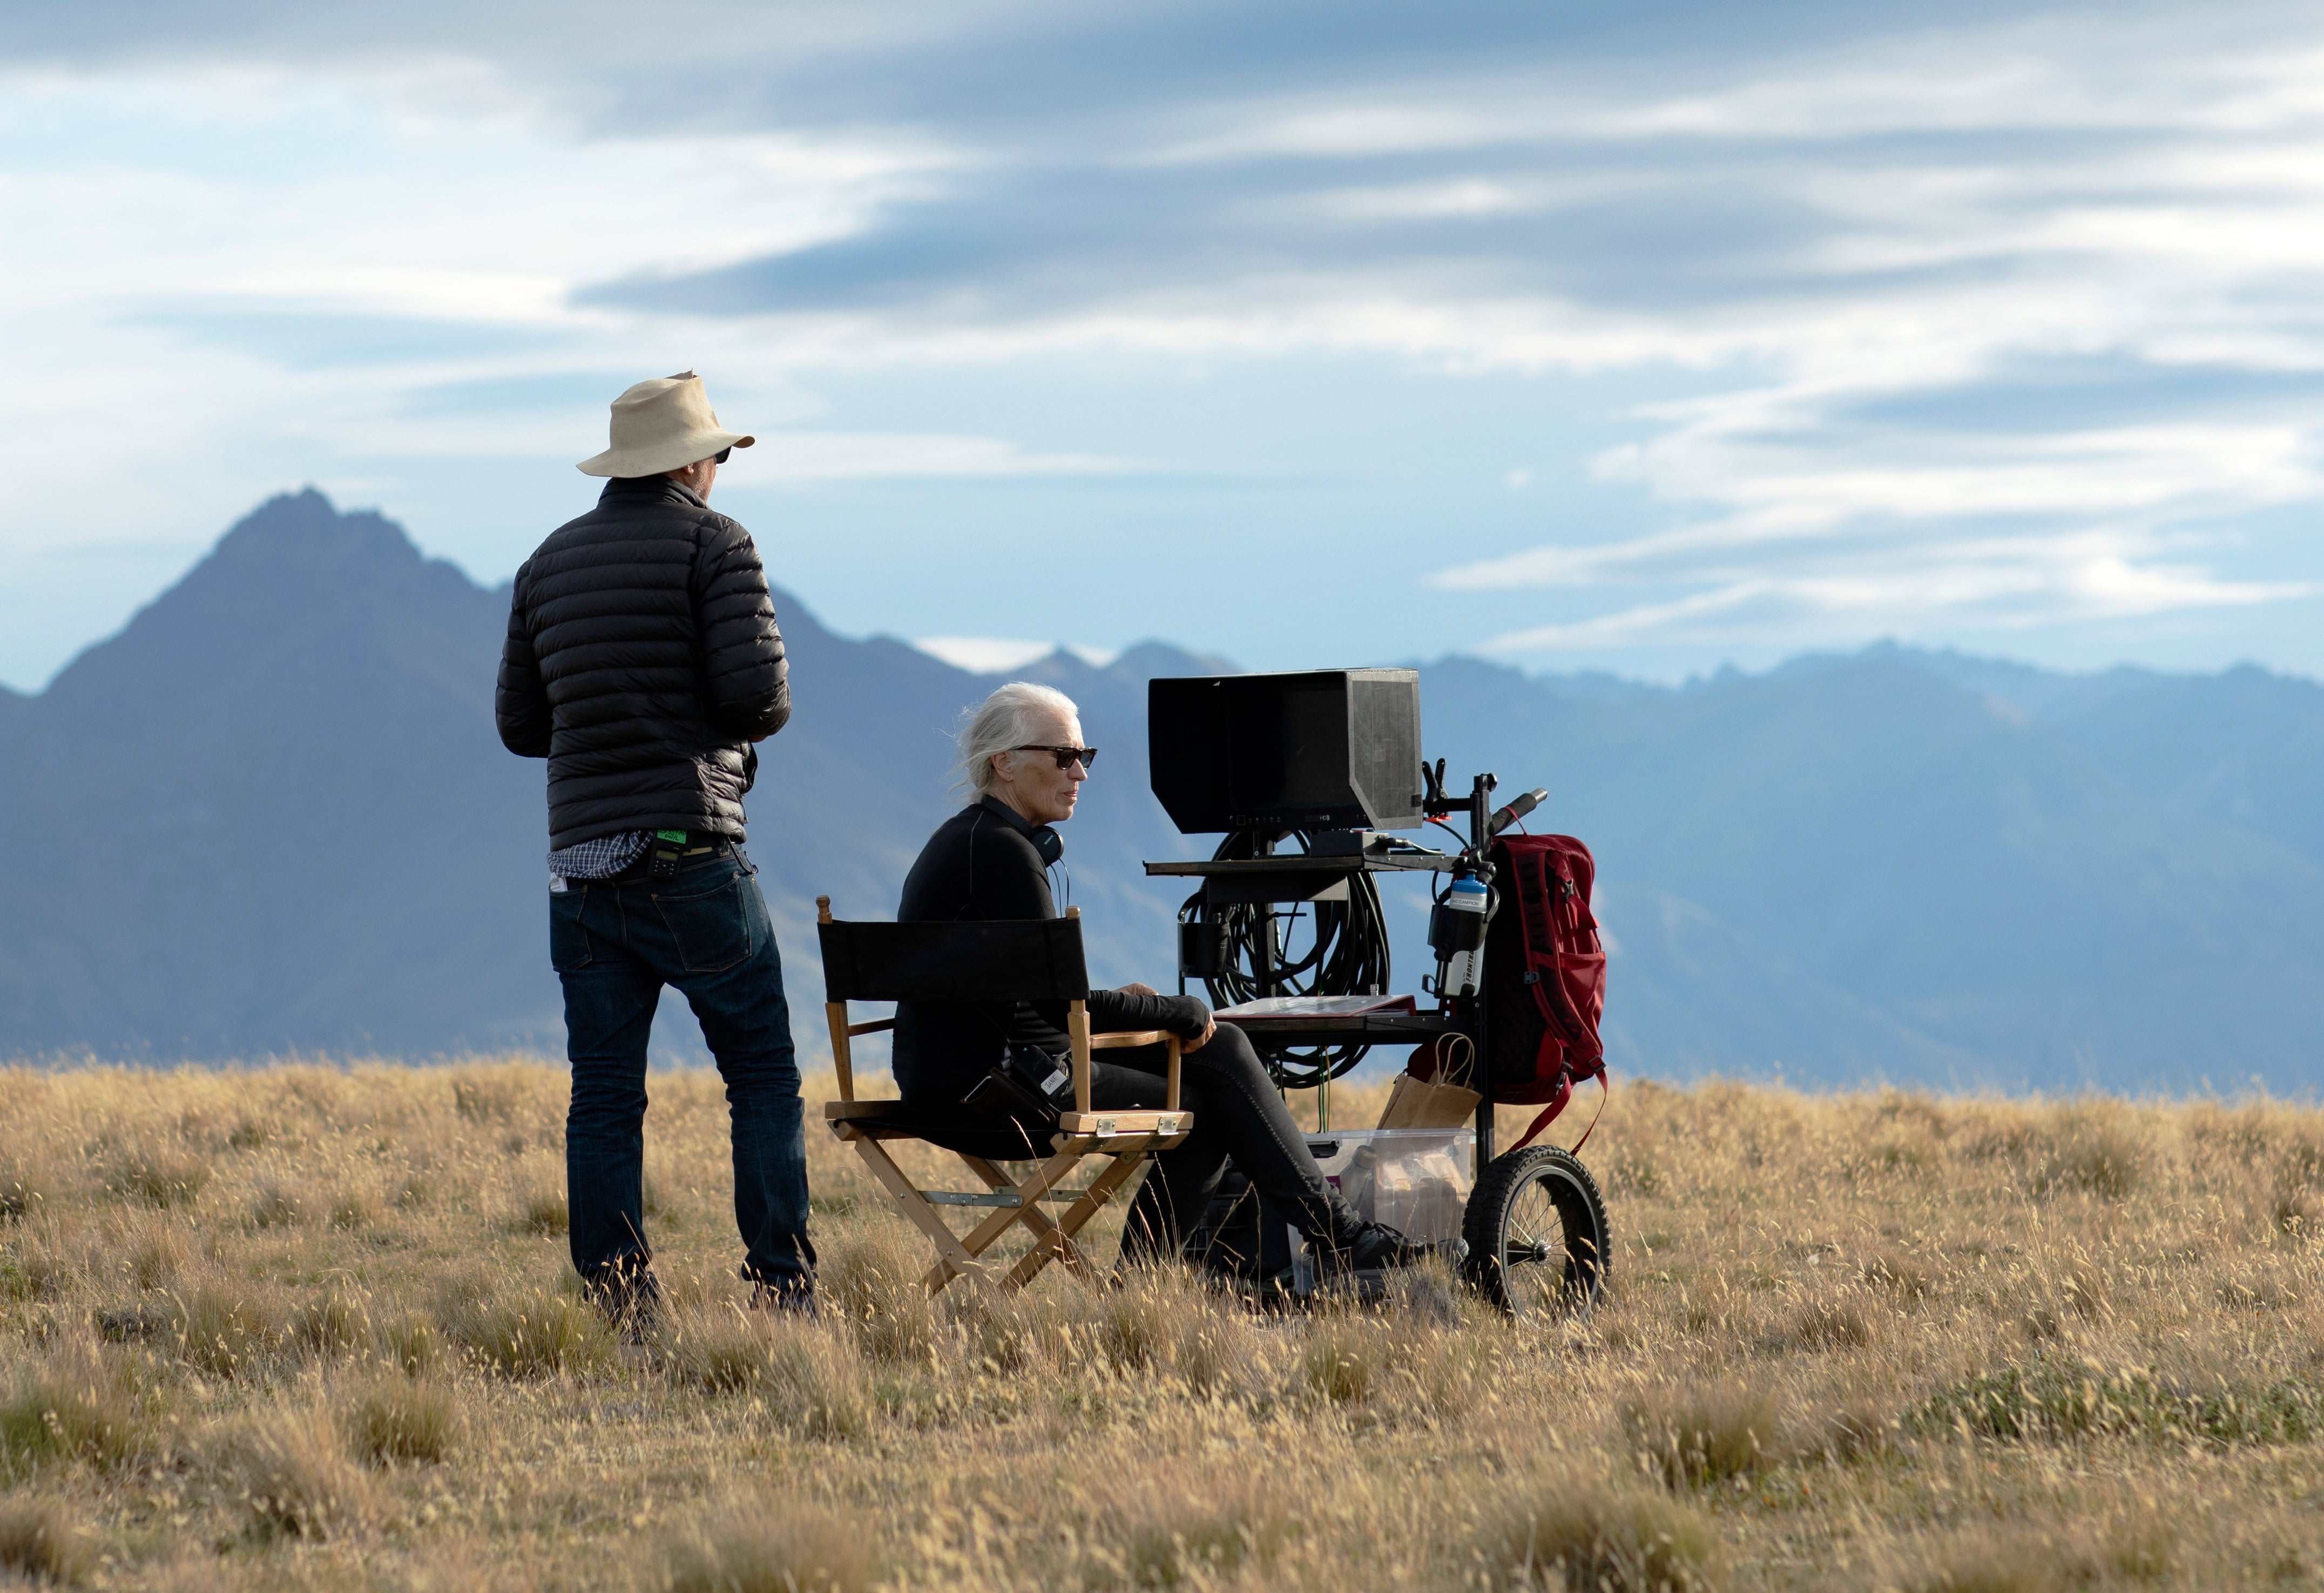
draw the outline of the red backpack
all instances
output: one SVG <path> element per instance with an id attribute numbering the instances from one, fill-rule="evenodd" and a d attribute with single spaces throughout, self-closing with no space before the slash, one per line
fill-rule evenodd
<path id="1" fill-rule="evenodd" d="M 1485 1085 L 1489 1099 L 1500 1104 L 1547 1103 L 1511 1151 L 1525 1147 L 1563 1110 L 1576 1084 L 1595 1078 L 1606 1088 L 1604 1054 L 1598 1031 L 1605 1000 L 1606 959 L 1591 906 L 1595 863 L 1585 843 L 1567 835 L 1505 835 L 1494 843 L 1490 855 L 1499 902 L 1486 938 L 1484 986 L 1488 999 Z M 1414 1066 L 1434 1066 L 1434 1060 L 1416 1054 Z"/>

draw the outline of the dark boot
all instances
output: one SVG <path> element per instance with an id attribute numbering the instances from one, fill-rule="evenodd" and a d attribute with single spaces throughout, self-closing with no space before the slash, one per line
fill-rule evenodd
<path id="1" fill-rule="evenodd" d="M 1326 1270 L 1365 1271 L 1408 1266 L 1440 1252 L 1441 1247 L 1411 1239 L 1398 1230 L 1385 1225 L 1359 1220 L 1336 1228 L 1330 1239 L 1313 1240 L 1319 1253 L 1319 1264 Z"/>
<path id="2" fill-rule="evenodd" d="M 643 1258 L 632 1258 L 624 1262 L 597 1269 L 583 1278 L 584 1295 L 603 1314 L 616 1331 L 625 1350 L 643 1349 L 659 1320 L 661 1298 L 658 1281 Z"/>
<path id="3" fill-rule="evenodd" d="M 754 1280 L 749 1301 L 749 1309 L 754 1312 L 780 1312 L 804 1320 L 815 1318 L 818 1312 L 812 1285 L 787 1287 L 763 1280 Z"/>

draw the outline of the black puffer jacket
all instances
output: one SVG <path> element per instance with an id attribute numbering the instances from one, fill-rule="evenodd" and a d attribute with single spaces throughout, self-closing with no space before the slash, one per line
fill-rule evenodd
<path id="1" fill-rule="evenodd" d="M 612 480 L 595 509 L 552 532 L 517 574 L 496 697 L 498 730 L 510 751 L 549 760 L 548 787 L 551 849 L 625 831 L 669 828 L 742 838 L 748 743 L 781 729 L 790 714 L 785 656 L 763 568 L 749 532 L 672 479 Z"/>

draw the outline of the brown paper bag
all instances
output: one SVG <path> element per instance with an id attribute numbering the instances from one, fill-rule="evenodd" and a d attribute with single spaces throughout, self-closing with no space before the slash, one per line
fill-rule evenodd
<path id="1" fill-rule="evenodd" d="M 1442 1082 L 1425 1082 L 1403 1073 L 1394 1080 L 1389 1099 L 1377 1127 L 1383 1129 L 1404 1128 L 1425 1129 L 1459 1128 L 1472 1122 L 1481 1098 L 1476 1091 Z"/>

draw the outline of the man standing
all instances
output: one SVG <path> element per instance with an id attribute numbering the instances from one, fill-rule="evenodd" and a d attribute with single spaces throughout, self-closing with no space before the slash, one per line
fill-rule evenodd
<path id="1" fill-rule="evenodd" d="M 742 848 L 757 743 L 781 729 L 790 714 L 785 657 L 761 558 L 745 528 L 706 507 L 720 464 L 755 438 L 720 428 L 699 378 L 690 372 L 633 385 L 613 402 L 609 449 L 578 465 L 584 474 L 610 478 L 595 509 L 552 532 L 517 574 L 495 703 L 500 734 L 512 753 L 549 759 L 550 953 L 563 987 L 572 1081 L 567 1145 L 571 1259 L 598 1305 L 634 1331 L 650 1321 L 659 1296 L 642 1227 L 641 1157 L 650 1025 L 665 983 L 686 995 L 723 1075 L 731 1108 L 735 1211 L 755 1305 L 810 1307 L 813 1273 L 798 1074 L 778 952 L 753 866 Z"/>

